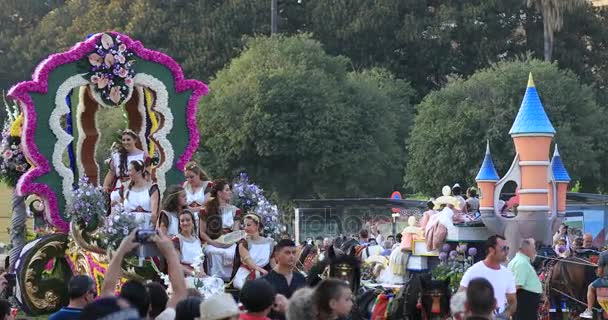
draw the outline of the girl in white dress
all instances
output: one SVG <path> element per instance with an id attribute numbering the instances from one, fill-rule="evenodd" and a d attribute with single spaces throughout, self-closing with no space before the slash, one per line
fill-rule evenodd
<path id="1" fill-rule="evenodd" d="M 263 228 L 260 217 L 254 214 L 247 214 L 244 218 L 244 229 L 247 235 L 247 239 L 240 242 L 238 248 L 240 257 L 242 262 L 234 278 L 233 282 L 234 288 L 241 289 L 247 280 L 252 280 L 263 276 L 268 273 L 267 268 L 271 267 L 270 264 L 274 246 L 274 240 L 260 235 L 260 232 Z"/>
<path id="2" fill-rule="evenodd" d="M 221 278 L 226 281 L 230 280 L 232 275 L 234 260 L 237 248 L 236 243 L 224 243 L 217 241 L 219 237 L 230 232 L 239 230 L 240 211 L 241 210 L 229 204 L 232 194 L 231 187 L 229 183 L 223 180 L 215 180 L 211 191 L 210 198 L 205 204 L 199 215 L 199 233 L 201 240 L 206 244 L 204 250 L 207 260 L 207 274 L 212 276 Z"/>
<path id="3" fill-rule="evenodd" d="M 160 212 L 157 227 L 170 237 L 176 236 L 179 232 L 179 217 L 181 213 L 186 207 L 186 193 L 183 187 L 176 185 L 170 185 L 164 193 L 162 204 L 163 210 Z"/>
<path id="4" fill-rule="evenodd" d="M 127 170 L 130 182 L 124 193 L 124 198 L 123 205 L 126 212 L 134 213 L 136 221 L 142 228 L 150 228 L 154 226 L 153 222 L 158 219 L 159 201 L 160 197 L 158 187 L 147 180 L 146 177 L 149 173 L 145 170 L 143 161 L 139 160 L 135 160 L 130 163 Z"/>
<path id="5" fill-rule="evenodd" d="M 133 161 L 138 160 L 145 161 L 146 157 L 145 152 L 136 146 L 138 145 L 139 139 L 136 133 L 129 129 L 125 129 L 122 133 L 121 141 L 122 143 L 119 151 L 112 154 L 110 160 L 109 165 L 110 167 L 104 179 L 103 186 L 105 191 L 110 194 L 111 205 L 113 205 L 120 202 L 121 197 L 120 193 L 124 191 L 124 187 L 129 184 L 128 165 Z"/>
<path id="6" fill-rule="evenodd" d="M 188 207 L 196 214 L 200 212 L 204 208 L 204 204 L 209 198 L 213 183 L 200 165 L 192 161 L 187 164 L 185 168 L 185 172 L 186 181 L 184 184 L 184 188 L 186 192 Z"/>
<path id="7" fill-rule="evenodd" d="M 183 267 L 186 276 L 192 275 L 193 270 L 194 270 L 192 266 L 201 255 L 203 253 L 202 244 L 196 233 L 196 226 L 194 223 L 194 215 L 192 211 L 186 209 L 180 212 L 179 217 L 179 233 L 175 236 L 174 241 L 176 248 L 180 254 L 181 263 Z M 203 272 L 198 276 L 204 276 Z"/>

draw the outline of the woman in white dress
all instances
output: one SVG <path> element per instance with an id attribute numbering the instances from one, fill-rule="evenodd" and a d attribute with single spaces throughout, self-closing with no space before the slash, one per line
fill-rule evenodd
<path id="1" fill-rule="evenodd" d="M 204 208 L 204 204 L 209 197 L 213 184 L 209 177 L 199 164 L 192 161 L 187 164 L 185 168 L 185 172 L 186 181 L 184 184 L 184 188 L 186 192 L 188 206 L 196 215 Z"/>
<path id="2" fill-rule="evenodd" d="M 170 185 L 164 193 L 162 204 L 162 210 L 159 215 L 157 226 L 160 229 L 166 234 L 171 237 L 178 235 L 179 231 L 179 217 L 182 211 L 187 208 L 186 201 L 186 193 L 183 187 L 176 185 Z M 196 219 L 192 221 L 196 221 Z"/>
<path id="3" fill-rule="evenodd" d="M 113 205 L 119 202 L 121 197 L 120 194 L 121 190 L 124 191 L 124 187 L 129 184 L 128 165 L 133 161 L 138 160 L 145 161 L 146 157 L 145 152 L 137 147 L 139 139 L 136 133 L 129 129 L 127 129 L 122 132 L 121 141 L 122 143 L 119 151 L 112 154 L 110 160 L 109 165 L 110 167 L 104 179 L 103 186 L 105 191 L 110 194 L 110 200 L 112 205 Z"/>
<path id="4" fill-rule="evenodd" d="M 207 276 L 202 268 L 204 259 L 202 255 L 203 251 L 201 241 L 197 235 L 194 214 L 191 210 L 185 209 L 180 212 L 179 217 L 179 232 L 173 240 L 176 248 L 180 254 L 180 260 L 188 287 L 198 288 L 199 292 L 206 298 L 214 295 L 224 290 L 224 282 L 221 278 L 211 277 Z"/>
<path id="5" fill-rule="evenodd" d="M 129 184 L 124 192 L 124 198 L 123 205 L 126 212 L 134 213 L 136 221 L 140 226 L 140 228 L 154 228 L 154 221 L 158 220 L 159 201 L 160 199 L 159 190 L 156 184 L 153 184 L 146 178 L 149 173 L 145 169 L 143 160 L 136 160 L 130 162 L 127 170 L 130 180 Z"/>
<path id="6" fill-rule="evenodd" d="M 234 260 L 237 248 L 236 243 L 225 243 L 217 241 L 219 237 L 230 232 L 239 230 L 240 222 L 239 224 L 241 210 L 234 206 L 229 204 L 232 196 L 232 192 L 230 184 L 223 180 L 215 180 L 212 188 L 209 199 L 205 204 L 199 215 L 199 233 L 201 240 L 205 245 L 204 251 L 207 258 L 207 274 L 212 276 L 221 278 L 226 281 L 230 280 L 232 275 Z"/>
<path id="7" fill-rule="evenodd" d="M 196 233 L 196 226 L 194 223 L 194 215 L 192 211 L 186 209 L 180 212 L 179 217 L 179 233 L 173 238 L 176 248 L 179 252 L 185 275 L 189 276 L 193 274 L 194 269 L 191 264 L 195 264 L 203 252 L 202 248 L 202 244 Z M 199 276 L 205 275 L 204 274 L 201 269 Z"/>
<path id="8" fill-rule="evenodd" d="M 274 246 L 274 239 L 263 237 L 260 233 L 263 227 L 260 217 L 254 214 L 247 214 L 244 218 L 244 229 L 248 237 L 240 243 L 238 248 L 240 257 L 242 262 L 234 278 L 233 282 L 234 288 L 241 289 L 247 280 L 252 280 L 263 276 L 268 273 L 267 269 L 270 268 L 271 258 Z"/>

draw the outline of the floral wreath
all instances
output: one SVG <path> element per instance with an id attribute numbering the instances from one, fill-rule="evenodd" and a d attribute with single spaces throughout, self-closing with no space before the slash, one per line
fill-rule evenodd
<path id="1" fill-rule="evenodd" d="M 12 187 L 16 186 L 18 179 L 31 167 L 24 154 L 21 143 L 21 131 L 23 120 L 23 116 L 17 104 L 11 105 L 5 100 L 4 101 L 7 117 L 6 117 L 0 140 L 0 180 Z"/>
<path id="2" fill-rule="evenodd" d="M 119 35 L 112 35 L 104 33 L 99 39 L 95 47 L 95 51 L 87 55 L 83 68 L 87 68 L 87 72 L 83 77 L 90 82 L 90 86 L 97 97 L 105 104 L 111 106 L 116 106 L 121 104 L 129 98 L 133 89 L 135 71 L 133 67 L 134 61 L 132 58 L 133 54 L 122 41 Z"/>

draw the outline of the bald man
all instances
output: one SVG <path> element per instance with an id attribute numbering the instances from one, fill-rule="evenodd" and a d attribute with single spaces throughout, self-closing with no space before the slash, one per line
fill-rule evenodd
<path id="1" fill-rule="evenodd" d="M 593 250 L 598 251 L 598 248 L 594 246 L 593 245 L 593 238 L 591 234 L 590 233 L 586 233 L 583 237 L 583 242 L 582 249 L 587 250 Z"/>

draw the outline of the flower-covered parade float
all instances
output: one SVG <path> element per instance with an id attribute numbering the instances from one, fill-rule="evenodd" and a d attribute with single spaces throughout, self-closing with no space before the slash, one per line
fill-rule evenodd
<path id="1" fill-rule="evenodd" d="M 198 99 L 209 91 L 201 81 L 185 79 L 181 67 L 171 58 L 163 53 L 147 49 L 139 42 L 117 32 L 107 32 L 92 35 L 65 52 L 51 55 L 37 66 L 31 80 L 16 84 L 8 93 L 7 98 L 17 106 L 10 110 L 9 124 L 3 129 L 1 175 L 3 180 L 12 179 L 17 196 L 27 197 L 26 203 L 40 218 L 40 232 L 36 239 L 25 244 L 12 261 L 17 278 L 15 295 L 21 308 L 28 314 L 47 314 L 67 303 L 67 280 L 74 274 L 87 274 L 92 276 L 99 290 L 112 251 L 123 237 L 136 227 L 126 213 L 122 214 L 120 206 L 107 201 L 107 190 L 102 189 L 107 166 L 97 160 L 97 154 L 111 153 L 99 147 L 102 141 L 111 138 L 102 134 L 102 128 L 108 124 L 100 121 L 102 113 L 118 109 L 122 110 L 126 129 L 137 136 L 137 147 L 142 150 L 147 158 L 155 158 L 151 165 L 150 174 L 161 195 L 169 185 L 180 184 L 184 181 L 183 169 L 198 148 L 199 136 L 196 121 Z M 144 265 L 127 259 L 123 264 L 123 271 L 127 278 L 149 279 L 158 275 L 148 260 Z M 109 212 L 119 212 L 110 219 L 106 218 Z"/>

